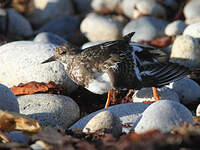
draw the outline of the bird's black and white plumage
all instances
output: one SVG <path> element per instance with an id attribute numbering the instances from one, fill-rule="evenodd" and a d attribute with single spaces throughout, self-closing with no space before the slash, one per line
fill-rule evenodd
<path id="1" fill-rule="evenodd" d="M 111 41 L 96 45 L 85 49 L 81 51 L 79 48 L 72 46 L 68 43 L 60 46 L 56 48 L 55 59 L 62 62 L 66 64 L 66 71 L 68 75 L 73 81 L 89 90 L 90 91 L 97 94 L 102 94 L 107 92 L 112 89 L 140 89 L 144 87 L 159 87 L 169 83 L 176 80 L 180 79 L 189 74 L 189 70 L 186 68 L 177 64 L 168 62 L 166 60 L 166 54 L 158 49 L 150 46 L 146 46 L 141 44 L 129 42 L 134 33 L 130 33 L 119 40 Z"/>

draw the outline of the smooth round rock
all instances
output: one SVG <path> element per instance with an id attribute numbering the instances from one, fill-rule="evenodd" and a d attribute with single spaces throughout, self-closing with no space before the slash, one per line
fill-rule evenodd
<path id="1" fill-rule="evenodd" d="M 105 109 L 102 109 L 92 113 L 85 117 L 79 120 L 68 129 L 72 129 L 77 128 L 83 129 L 90 120 L 97 114 L 103 111 L 109 111 L 114 115 L 119 118 L 123 126 L 124 125 L 128 125 L 133 126 L 133 125 L 136 121 L 139 116 L 141 116 L 141 115 L 146 108 L 152 104 L 146 103 L 128 103 L 126 104 L 121 104 L 109 107 Z M 127 128 L 122 128 L 122 132 L 129 132 L 130 128 L 127 131 Z"/>
<path id="2" fill-rule="evenodd" d="M 105 41 L 116 40 L 120 38 L 121 36 L 122 27 L 123 27 L 122 23 L 120 22 L 107 17 L 97 15 L 93 13 L 90 13 L 81 23 L 81 24 L 80 28 L 82 33 L 91 41 Z"/>
<path id="3" fill-rule="evenodd" d="M 184 78 L 182 79 L 171 83 L 166 87 L 168 87 L 174 90 L 178 95 L 181 103 L 188 104 L 193 102 L 200 101 L 200 86 L 194 81 L 188 78 Z"/>
<path id="4" fill-rule="evenodd" d="M 0 84 L 0 109 L 5 110 L 3 111 L 19 112 L 19 107 L 16 96 L 15 96 L 9 88 L 2 84 Z"/>
<path id="5" fill-rule="evenodd" d="M 33 41 L 36 42 L 46 43 L 50 43 L 58 46 L 63 44 L 67 42 L 66 40 L 65 40 L 61 37 L 57 35 L 50 32 L 42 32 L 40 33 L 35 37 Z"/>
<path id="6" fill-rule="evenodd" d="M 29 11 L 28 15 L 27 15 L 30 22 L 36 27 L 37 27 L 41 26 L 50 21 L 57 18 L 68 15 L 72 15 L 74 13 L 73 6 L 71 0 L 44 0 L 40 1 L 36 0 L 31 0 L 30 5 Z"/>
<path id="7" fill-rule="evenodd" d="M 98 41 L 94 42 L 88 42 L 82 45 L 81 50 L 82 48 L 82 50 L 87 48 L 93 46 L 103 43 L 102 41 Z"/>
<path id="8" fill-rule="evenodd" d="M 139 0 L 123 0 L 121 3 L 121 5 L 123 12 L 126 16 L 130 18 L 134 18 L 134 13 L 133 15 L 134 12 L 135 7 L 136 9 L 136 4 L 141 1 Z"/>
<path id="9" fill-rule="evenodd" d="M 173 62 L 180 64 L 191 69 L 192 70 L 199 66 L 200 62 L 200 49 L 199 40 L 190 36 L 186 35 L 182 35 L 178 37 L 177 37 L 174 42 L 172 48 L 171 54 L 170 57 L 170 61 Z"/>
<path id="10" fill-rule="evenodd" d="M 163 6 L 158 3 L 154 1 L 145 0 L 141 0 L 137 2 L 133 13 L 133 17 L 136 18 L 141 17 L 139 16 L 145 15 L 161 18 L 166 18 L 166 12 Z"/>
<path id="11" fill-rule="evenodd" d="M 142 116 L 139 121 L 134 130 L 135 130 L 136 133 L 140 133 L 145 132 L 152 129 L 157 129 L 163 132 L 169 132 L 172 127 L 177 126 L 178 126 L 184 123 L 184 122 L 193 123 L 193 117 L 190 111 L 183 105 L 179 103 L 169 100 L 163 100 L 154 103 L 151 105 L 144 111 Z"/>
<path id="12" fill-rule="evenodd" d="M 60 95 L 48 94 L 32 94 L 34 95 L 30 95 L 18 96 L 17 99 L 19 103 L 20 111 L 21 114 L 24 114 L 31 118 L 33 118 L 37 120 L 40 124 L 40 125 L 44 126 L 61 127 L 66 129 L 67 127 L 77 120 L 80 116 L 80 111 L 78 105 L 69 97 Z"/>
<path id="13" fill-rule="evenodd" d="M 135 41 L 136 42 L 144 40 L 146 41 L 150 41 L 156 38 L 164 36 L 164 30 L 167 24 L 167 22 L 163 20 L 155 18 L 148 16 L 144 17 L 141 17 L 129 22 L 124 28 L 123 31 L 123 36 L 127 34 L 132 32 L 136 32 L 132 38 L 131 41 Z"/>
<path id="14" fill-rule="evenodd" d="M 200 116 L 200 104 L 199 104 L 196 110 L 196 116 Z"/>
<path id="15" fill-rule="evenodd" d="M 200 29 L 200 22 L 199 22 L 192 24 L 186 27 L 183 33 L 183 35 L 189 35 L 195 38 L 200 38 L 200 31 L 199 33 Z"/>
<path id="16" fill-rule="evenodd" d="M 177 20 L 175 21 L 174 21 L 168 24 L 165 29 L 165 34 L 169 36 L 173 36 L 177 35 L 182 34 L 187 25 L 181 20 Z"/>
<path id="17" fill-rule="evenodd" d="M 61 17 L 57 19 L 55 19 L 42 26 L 38 31 L 36 31 L 37 34 L 43 32 L 50 32 L 56 34 L 61 37 L 65 39 L 66 40 L 71 40 L 71 39 L 79 29 L 80 23 L 80 19 L 76 17 L 70 16 L 63 16 L 65 17 Z"/>
<path id="18" fill-rule="evenodd" d="M 183 11 L 184 15 L 187 20 L 190 19 L 188 20 L 195 18 L 200 17 L 200 8 L 199 10 L 200 6 L 200 1 L 198 0 L 192 0 L 188 2 L 185 6 Z"/>
<path id="19" fill-rule="evenodd" d="M 120 121 L 119 118 L 112 114 L 112 112 L 108 111 L 103 111 L 101 112 L 100 112 L 93 117 L 86 125 L 83 130 L 83 132 L 88 133 L 92 133 L 98 130 L 102 129 L 106 129 L 110 130 L 113 135 L 115 136 L 119 136 L 121 134 L 122 130 L 122 126 Z"/>
<path id="20" fill-rule="evenodd" d="M 109 11 L 112 12 L 116 9 L 118 4 L 120 0 L 92 0 L 91 5 L 91 6 L 95 11 L 99 12 L 103 11 L 101 12 L 105 11 Z"/>
<path id="21" fill-rule="evenodd" d="M 0 26 L 1 32 L 6 32 L 6 34 L 16 38 L 23 38 L 31 36 L 33 34 L 33 30 L 29 22 L 21 15 L 17 12 L 11 9 L 5 9 L 7 10 L 1 9 L 0 10 L 1 10 L 0 17 L 1 17 L 0 21 L 1 25 Z M 7 20 L 6 17 L 6 12 L 8 16 L 7 15 Z"/>
<path id="22" fill-rule="evenodd" d="M 152 88 L 144 88 L 135 92 L 132 98 L 133 98 L 133 102 L 137 102 L 152 101 L 156 101 L 154 97 L 153 98 L 153 93 Z M 160 98 L 160 100 L 165 100 L 167 99 L 172 100 L 178 102 L 179 102 L 179 97 L 176 92 L 171 89 L 164 87 L 162 88 L 157 88 L 157 93 L 159 94 Z"/>

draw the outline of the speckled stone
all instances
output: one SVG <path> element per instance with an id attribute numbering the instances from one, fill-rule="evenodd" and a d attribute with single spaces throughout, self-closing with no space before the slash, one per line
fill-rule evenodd
<path id="1" fill-rule="evenodd" d="M 132 98 L 133 98 L 133 102 L 138 102 L 151 101 L 155 101 L 154 96 L 153 98 L 153 93 L 152 88 L 144 88 L 135 92 Z M 157 88 L 157 91 L 160 97 L 160 100 L 165 100 L 167 99 L 172 100 L 178 102 L 179 102 L 179 97 L 175 91 L 171 89 L 164 87 L 162 88 Z"/>
<path id="2" fill-rule="evenodd" d="M 153 129 L 157 129 L 163 132 L 169 132 L 172 127 L 175 126 L 179 126 L 179 125 L 184 123 L 185 122 L 193 123 L 193 117 L 190 111 L 183 105 L 179 103 L 169 100 L 163 100 L 154 103 L 147 108 L 143 113 L 143 114 L 135 128 L 131 130 L 135 130 L 135 132 L 140 133 Z"/>
<path id="3" fill-rule="evenodd" d="M 121 22 L 114 20 L 110 18 L 104 16 L 100 16 L 93 13 L 92 13 L 87 16 L 86 17 L 81 23 L 81 24 L 80 28 L 82 33 L 91 41 L 103 41 L 116 40 L 120 38 L 121 37 L 121 33 L 123 25 Z"/>
<path id="4" fill-rule="evenodd" d="M 166 87 L 168 87 L 174 90 L 179 96 L 181 103 L 188 104 L 192 103 L 193 102 L 197 102 L 199 101 L 200 103 L 200 86 L 194 81 L 188 78 L 184 78 L 182 79 L 171 83 Z"/>
<path id="5" fill-rule="evenodd" d="M 83 130 L 83 132 L 88 133 L 92 133 L 98 130 L 102 129 L 106 129 L 110 130 L 113 135 L 115 136 L 119 136 L 121 134 L 122 130 L 122 126 L 120 121 L 119 118 L 112 114 L 112 112 L 108 111 L 103 111 L 101 112 L 100 112 L 93 117 L 86 125 Z"/>
<path id="6" fill-rule="evenodd" d="M 77 128 L 83 129 L 90 120 L 97 114 L 103 111 L 109 111 L 114 115 L 119 118 L 123 126 L 124 125 L 128 125 L 133 126 L 133 125 L 141 115 L 146 108 L 152 104 L 146 103 L 128 103 L 126 104 L 121 104 L 109 107 L 105 109 L 102 109 L 92 113 L 85 117 L 81 119 L 74 124 L 68 129 L 72 129 Z M 122 132 L 124 132 L 128 133 L 130 130 L 130 128 L 122 128 Z"/>
<path id="7" fill-rule="evenodd" d="M 60 17 L 68 15 L 72 15 L 74 13 L 73 6 L 71 0 L 44 0 L 40 1 L 36 0 L 31 0 L 28 11 L 29 11 L 28 15 L 27 15 L 30 22 L 36 27 L 37 27 L 41 26 L 50 21 Z"/>
<path id="8" fill-rule="evenodd" d="M 181 20 L 177 20 L 175 21 L 174 21 L 168 24 L 165 29 L 165 34 L 169 36 L 173 36 L 177 35 L 182 34 L 187 25 Z"/>
<path id="9" fill-rule="evenodd" d="M 193 70 L 194 69 L 199 66 L 200 62 L 200 53 L 199 40 L 188 35 L 182 35 L 178 37 L 177 37 L 174 42 L 172 48 L 171 54 L 170 57 L 170 61 L 173 62 L 183 65 Z"/>
<path id="10" fill-rule="evenodd" d="M 15 96 L 9 88 L 2 84 L 0 84 L 0 109 L 7 111 L 18 112 L 19 112 L 19 107 L 16 96 Z"/>
<path id="11" fill-rule="evenodd" d="M 33 41 L 36 42 L 46 43 L 50 43 L 58 46 L 63 44 L 67 42 L 66 40 L 65 40 L 61 37 L 57 35 L 50 32 L 42 32 L 40 33 L 35 37 Z"/>
<path id="12" fill-rule="evenodd" d="M 21 114 L 24 114 L 31 118 L 33 118 L 37 120 L 42 126 L 61 127 L 65 128 L 65 129 L 74 122 L 80 117 L 80 111 L 78 105 L 69 97 L 64 96 L 60 95 L 48 94 L 32 94 L 34 95 L 30 95 L 18 96 L 17 99 L 19 103 L 20 111 Z"/>
<path id="13" fill-rule="evenodd" d="M 200 38 L 200 31 L 199 33 L 200 29 L 200 22 L 199 22 L 192 24 L 186 27 L 183 33 L 183 35 L 189 35 L 195 38 Z"/>
<path id="14" fill-rule="evenodd" d="M 164 36 L 164 30 L 167 24 L 167 22 L 163 20 L 155 18 L 148 16 L 144 17 L 141 17 L 132 21 L 131 21 L 124 27 L 123 32 L 123 36 L 131 32 L 136 32 L 134 36 L 132 37 L 131 41 L 133 41 L 137 42 L 143 40 L 151 41 L 152 40 L 156 38 Z"/>

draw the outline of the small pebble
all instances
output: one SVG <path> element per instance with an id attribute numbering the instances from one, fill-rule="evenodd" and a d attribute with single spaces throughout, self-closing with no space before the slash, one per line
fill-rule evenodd
<path id="1" fill-rule="evenodd" d="M 193 123 L 193 117 L 190 111 L 183 105 L 174 101 L 168 100 L 163 100 L 154 103 L 147 108 L 143 113 L 143 114 L 135 128 L 131 130 L 135 130 L 136 133 L 140 133 L 153 129 L 157 129 L 163 132 L 169 132 L 172 127 L 177 126 L 178 126 L 184 123 L 184 122 Z"/>
<path id="2" fill-rule="evenodd" d="M 140 0 L 123 0 L 121 3 L 121 5 L 123 12 L 126 16 L 130 18 L 134 18 L 134 14 L 133 14 L 136 7 L 136 5 L 139 1 L 140 3 Z"/>
<path id="3" fill-rule="evenodd" d="M 133 125 L 137 120 L 140 115 L 141 117 L 141 115 L 146 108 L 152 104 L 146 103 L 128 103 L 126 104 L 121 104 L 109 107 L 105 109 L 102 109 L 92 113 L 85 117 L 81 119 L 74 124 L 68 129 L 72 129 L 77 128 L 83 129 L 90 120 L 97 114 L 103 111 L 110 111 L 112 114 L 120 119 L 122 125 L 124 125 L 133 126 Z M 130 130 L 130 128 L 122 128 L 122 132 L 124 132 L 128 133 Z"/>
<path id="4" fill-rule="evenodd" d="M 198 0 L 192 0 L 188 2 L 185 6 L 183 12 L 186 19 L 187 20 L 193 20 L 191 19 L 199 18 L 200 16 L 200 8 L 199 10 L 200 6 L 200 1 Z"/>
<path id="5" fill-rule="evenodd" d="M 200 116 L 200 104 L 199 104 L 196 110 L 196 116 Z"/>
<path id="6" fill-rule="evenodd" d="M 103 111 L 101 112 L 100 112 L 93 117 L 86 125 L 83 130 L 83 132 L 88 133 L 92 133 L 98 130 L 103 129 L 107 129 L 115 136 L 119 136 L 121 134 L 122 130 L 122 126 L 120 121 L 119 118 L 112 114 L 112 112 L 108 111 Z"/>
<path id="7" fill-rule="evenodd" d="M 173 36 L 182 34 L 187 25 L 181 20 L 178 20 L 174 21 L 168 24 L 165 29 L 165 34 L 169 36 Z"/>
<path id="8" fill-rule="evenodd" d="M 67 127 L 77 120 L 80 116 L 80 111 L 78 105 L 69 97 L 60 95 L 48 94 L 34 94 L 30 95 L 18 96 L 17 99 L 19 103 L 20 111 L 21 114 L 24 114 L 31 118 L 33 118 L 37 120 L 42 126 L 61 127 L 66 129 Z"/>
<path id="9" fill-rule="evenodd" d="M 16 97 L 9 88 L 2 84 L 0 84 L 0 109 L 5 110 L 3 111 L 19 112 L 19 105 Z"/>
<path id="10" fill-rule="evenodd" d="M 189 35 L 195 38 L 200 38 L 200 22 L 198 22 L 193 24 L 192 24 L 186 27 L 183 33 L 183 35 Z"/>
<path id="11" fill-rule="evenodd" d="M 37 33 L 46 32 L 50 32 L 56 34 L 64 39 L 68 41 L 68 40 L 70 41 L 72 37 L 76 35 L 75 34 L 79 29 L 80 23 L 80 19 L 76 17 L 72 16 L 63 16 L 65 17 L 61 17 L 48 22 L 47 24 L 43 25 L 40 29 L 35 32 L 35 33 L 39 34 Z"/>
<path id="12" fill-rule="evenodd" d="M 181 103 L 185 104 L 189 104 L 191 103 L 200 101 L 200 86 L 194 81 L 188 78 L 183 78 L 183 79 L 173 82 L 166 86 L 174 90 L 178 95 Z"/>
<path id="13" fill-rule="evenodd" d="M 91 41 L 103 41 L 116 40 L 120 38 L 121 36 L 122 28 L 123 26 L 121 22 L 114 20 L 110 18 L 104 16 L 100 16 L 93 13 L 91 14 L 89 14 L 82 22 L 80 28 L 82 33 Z"/>
<path id="14" fill-rule="evenodd" d="M 40 33 L 35 37 L 33 41 L 36 42 L 46 43 L 50 43 L 55 45 L 58 46 L 63 44 L 67 42 L 66 40 L 65 40 L 61 37 L 57 35 L 50 32 L 42 32 Z"/>
<path id="15" fill-rule="evenodd" d="M 192 70 L 199 66 L 200 64 L 200 49 L 199 40 L 188 35 L 182 35 L 178 37 L 177 37 L 174 42 L 173 44 L 171 53 L 170 57 L 170 61 L 173 62 L 177 63 L 186 67 L 187 67 Z"/>
<path id="16" fill-rule="evenodd" d="M 36 0 L 32 0 L 32 1 L 29 6 L 29 11 L 28 16 L 27 14 L 29 20 L 34 26 L 38 28 L 39 27 L 50 21 L 60 17 L 68 15 L 72 15 L 74 12 L 72 2 L 71 0 L 44 0 L 40 1 Z"/>
<path id="17" fill-rule="evenodd" d="M 133 102 L 138 102 L 151 101 L 149 102 L 155 101 L 155 97 L 154 99 L 153 94 L 152 88 L 144 88 L 135 92 L 132 98 L 133 98 Z M 167 99 L 179 102 L 179 97 L 175 91 L 165 87 L 161 88 L 157 88 L 157 93 L 159 94 L 160 98 L 160 100 L 164 100 Z"/>
<path id="18" fill-rule="evenodd" d="M 148 16 L 144 17 L 141 17 L 129 22 L 124 28 L 123 31 L 123 36 L 131 32 L 136 32 L 132 38 L 131 41 L 133 41 L 138 42 L 143 40 L 148 41 L 150 41 L 156 38 L 164 36 L 164 30 L 167 24 L 167 22 L 163 20 L 155 18 Z"/>

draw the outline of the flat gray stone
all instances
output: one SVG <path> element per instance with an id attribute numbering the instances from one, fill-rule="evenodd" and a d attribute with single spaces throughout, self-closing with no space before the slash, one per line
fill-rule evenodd
<path id="1" fill-rule="evenodd" d="M 16 97 L 9 88 L 2 84 L 0 84 L 0 109 L 5 110 L 3 111 L 19 112 L 19 107 L 18 102 Z"/>
<path id="2" fill-rule="evenodd" d="M 93 13 L 87 15 L 83 20 L 80 27 L 81 31 L 89 40 L 94 42 L 97 41 L 103 41 L 116 40 L 120 38 L 121 37 L 122 27 L 123 29 L 123 24 L 120 22 L 116 20 L 103 16 L 98 15 Z"/>
<path id="3" fill-rule="evenodd" d="M 193 102 L 197 102 L 200 101 L 200 86 L 194 81 L 188 78 L 183 78 L 183 79 L 173 82 L 166 86 L 172 89 L 179 95 L 180 101 L 181 103 L 188 104 Z"/>
<path id="4" fill-rule="evenodd" d="M 169 36 L 173 36 L 182 34 L 187 25 L 181 20 L 178 20 L 174 21 L 168 24 L 165 29 L 165 34 Z"/>
<path id="5" fill-rule="evenodd" d="M 128 125 L 132 126 L 136 121 L 138 118 L 149 105 L 150 107 L 150 104 L 148 103 L 129 103 L 125 104 L 121 104 L 109 107 L 105 109 L 102 109 L 92 113 L 85 117 L 79 120 L 68 129 L 79 128 L 83 130 L 87 123 L 97 114 L 103 111 L 109 111 L 114 115 L 119 118 L 123 126 L 124 125 Z M 128 132 L 129 130 L 123 128 L 122 131 L 123 132 Z"/>
<path id="6" fill-rule="evenodd" d="M 112 112 L 108 111 L 103 111 L 101 112 L 100 112 L 93 117 L 86 125 L 83 130 L 83 132 L 88 133 L 92 133 L 98 130 L 102 129 L 106 129 L 110 130 L 113 135 L 115 136 L 119 136 L 121 134 L 122 130 L 122 126 L 120 121 L 119 118 L 112 114 Z"/>
<path id="7" fill-rule="evenodd" d="M 123 31 L 123 36 L 127 34 L 132 32 L 136 32 L 132 38 L 131 41 L 133 41 L 137 42 L 143 40 L 150 41 L 156 38 L 158 38 L 164 36 L 164 30 L 167 24 L 167 22 L 163 20 L 155 18 L 148 16 L 144 17 L 141 17 L 129 22 L 124 28 Z"/>
<path id="8" fill-rule="evenodd" d="M 181 125 L 182 124 L 185 122 L 193 123 L 193 117 L 190 111 L 183 105 L 179 103 L 169 100 L 163 100 L 154 103 L 146 109 L 143 113 L 143 114 L 135 128 L 134 127 L 135 132 L 140 133 L 145 132 L 152 129 L 157 129 L 163 132 L 169 132 L 172 127 Z"/>
<path id="9" fill-rule="evenodd" d="M 50 21 L 60 17 L 68 15 L 72 15 L 74 13 L 73 6 L 71 0 L 44 0 L 40 1 L 36 0 L 31 0 L 31 2 L 29 6 L 30 7 L 29 9 L 28 18 L 31 23 L 32 24 L 36 27 L 37 27 L 41 26 Z"/>
<path id="10" fill-rule="evenodd" d="M 155 101 L 154 96 L 153 98 L 153 93 L 152 88 L 144 88 L 135 92 L 132 98 L 133 98 L 133 102 L 137 102 L 150 101 Z M 161 88 L 157 88 L 157 93 L 159 94 L 160 98 L 160 100 L 164 100 L 167 99 L 179 102 L 179 97 L 177 93 L 173 90 L 169 88 L 165 87 Z"/>
<path id="11" fill-rule="evenodd" d="M 187 26 L 184 31 L 183 34 L 183 35 L 187 35 L 191 36 L 195 38 L 200 38 L 200 31 L 199 33 L 200 29 L 200 22 L 198 22 Z"/>
<path id="12" fill-rule="evenodd" d="M 42 126 L 61 127 L 65 128 L 65 129 L 74 122 L 80 117 L 80 111 L 78 105 L 69 97 L 60 95 L 48 94 L 32 94 L 34 95 L 30 95 L 18 96 L 17 99 L 19 103 L 20 111 L 21 114 L 24 114 L 31 118 L 33 118 L 37 120 Z"/>
<path id="13" fill-rule="evenodd" d="M 172 48 L 171 54 L 170 57 L 170 61 L 173 62 L 180 64 L 191 69 L 192 70 L 199 66 L 200 62 L 200 53 L 199 40 L 188 35 L 182 35 L 178 37 L 177 37 L 174 42 Z"/>
<path id="14" fill-rule="evenodd" d="M 36 42 L 46 43 L 50 43 L 55 45 L 58 46 L 63 44 L 67 42 L 66 40 L 65 40 L 61 37 L 57 35 L 50 32 L 42 32 L 40 33 L 35 37 L 33 41 Z"/>

